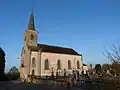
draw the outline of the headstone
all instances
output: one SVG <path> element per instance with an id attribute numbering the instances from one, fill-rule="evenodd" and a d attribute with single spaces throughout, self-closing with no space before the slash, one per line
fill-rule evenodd
<path id="1" fill-rule="evenodd" d="M 86 70 L 84 70 L 84 74 L 86 74 Z"/>
<path id="2" fill-rule="evenodd" d="M 110 75 L 110 71 L 108 69 L 106 72 L 107 75 Z"/>

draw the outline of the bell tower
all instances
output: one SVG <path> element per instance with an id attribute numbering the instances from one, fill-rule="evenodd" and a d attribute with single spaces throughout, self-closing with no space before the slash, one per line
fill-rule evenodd
<path id="1" fill-rule="evenodd" d="M 25 47 L 30 46 L 37 46 L 38 34 L 39 33 L 35 30 L 34 17 L 33 10 L 32 13 L 31 13 L 29 22 L 28 29 L 25 31 L 24 36 L 24 45 Z"/>

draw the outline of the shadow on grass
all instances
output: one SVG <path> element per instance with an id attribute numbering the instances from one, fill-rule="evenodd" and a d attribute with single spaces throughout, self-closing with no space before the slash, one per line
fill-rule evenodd
<path id="1" fill-rule="evenodd" d="M 114 80 L 110 81 L 111 80 L 106 81 L 102 81 L 98 80 L 99 81 L 90 82 L 92 83 L 86 83 L 72 86 L 75 87 L 80 88 L 84 90 L 120 90 L 120 83 Z"/>

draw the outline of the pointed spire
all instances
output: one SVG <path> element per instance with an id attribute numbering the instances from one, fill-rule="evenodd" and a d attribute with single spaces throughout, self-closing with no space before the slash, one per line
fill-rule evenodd
<path id="1" fill-rule="evenodd" d="M 34 19 L 33 8 L 30 16 L 30 18 L 28 28 L 28 29 L 33 30 L 35 30 Z"/>

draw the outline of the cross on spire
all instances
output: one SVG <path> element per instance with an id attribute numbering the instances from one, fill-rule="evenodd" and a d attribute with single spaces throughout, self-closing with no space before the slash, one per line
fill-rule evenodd
<path id="1" fill-rule="evenodd" d="M 28 28 L 30 30 L 35 30 L 34 19 L 33 8 L 30 16 L 30 18 Z"/>

